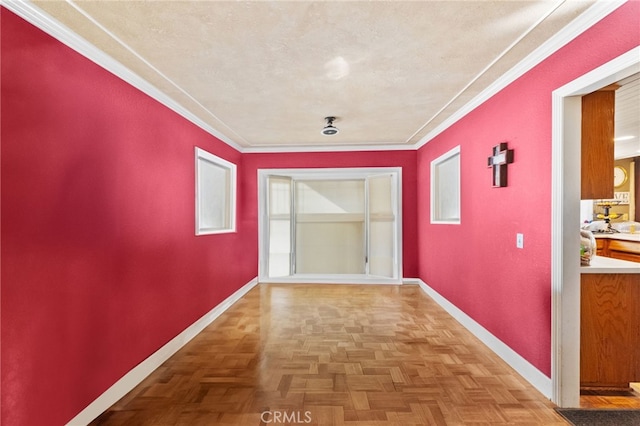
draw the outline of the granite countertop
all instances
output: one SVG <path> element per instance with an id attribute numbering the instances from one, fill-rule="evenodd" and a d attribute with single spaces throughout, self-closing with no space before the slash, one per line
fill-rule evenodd
<path id="1" fill-rule="evenodd" d="M 628 233 L 602 233 L 594 232 L 593 234 L 596 239 L 610 239 L 630 241 L 640 242 L 640 233 L 636 233 L 632 234 Z"/>
<path id="2" fill-rule="evenodd" d="M 610 274 L 619 273 L 635 273 L 640 274 L 640 263 L 600 256 L 593 256 L 589 266 L 581 266 L 580 273 L 612 273 Z"/>

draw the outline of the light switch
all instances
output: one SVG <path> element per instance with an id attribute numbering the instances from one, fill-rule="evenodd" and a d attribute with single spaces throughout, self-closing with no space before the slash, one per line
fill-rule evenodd
<path id="1" fill-rule="evenodd" d="M 517 233 L 516 236 L 516 247 L 522 249 L 524 245 L 524 237 L 522 233 Z"/>

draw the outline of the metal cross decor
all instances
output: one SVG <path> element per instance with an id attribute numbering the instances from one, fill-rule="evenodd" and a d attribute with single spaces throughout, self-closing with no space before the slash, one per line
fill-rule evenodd
<path id="1" fill-rule="evenodd" d="M 493 187 L 507 187 L 507 165 L 514 162 L 514 150 L 507 147 L 507 142 L 503 142 L 493 147 L 493 155 L 488 158 L 488 167 L 493 167 Z"/>

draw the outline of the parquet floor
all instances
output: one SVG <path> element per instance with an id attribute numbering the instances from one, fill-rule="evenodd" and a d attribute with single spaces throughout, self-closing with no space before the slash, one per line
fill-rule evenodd
<path id="1" fill-rule="evenodd" d="M 459 324 L 416 286 L 338 285 L 261 285 L 253 289 L 130 393 L 94 421 L 94 425 L 267 425 L 286 424 L 375 426 L 380 425 L 566 425 L 551 403 Z"/>

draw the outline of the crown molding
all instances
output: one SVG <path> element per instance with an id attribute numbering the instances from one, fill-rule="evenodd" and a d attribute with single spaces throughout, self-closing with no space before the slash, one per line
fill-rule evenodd
<path id="1" fill-rule="evenodd" d="M 547 58 L 624 4 L 626 0 L 602 0 L 595 3 L 583 13 L 577 17 L 561 30 L 527 56 L 479 94 L 415 144 L 414 148 L 419 149 L 469 113 Z"/>
<path id="2" fill-rule="evenodd" d="M 242 153 L 292 153 L 315 152 L 357 152 L 380 151 L 412 151 L 416 149 L 413 144 L 394 144 L 389 143 L 377 145 L 321 145 L 299 146 L 266 146 L 262 147 L 258 146 L 243 148 Z"/>
<path id="3" fill-rule="evenodd" d="M 242 152 L 242 147 L 217 130 L 212 127 L 172 98 L 143 78 L 74 32 L 69 28 L 27 0 L 0 0 L 1 5 L 70 48 L 154 99 L 210 134 L 238 151 Z"/>
<path id="4" fill-rule="evenodd" d="M 442 123 L 414 144 L 401 144 L 325 146 L 317 145 L 313 146 L 251 147 L 242 147 L 192 113 L 172 98 L 138 75 L 111 57 L 27 0 L 0 0 L 0 4 L 69 47 L 159 102 L 223 142 L 242 153 L 323 152 L 416 150 L 420 148 L 486 101 L 588 29 L 624 4 L 625 0 L 603 0 L 596 3 L 544 43 Z"/>

